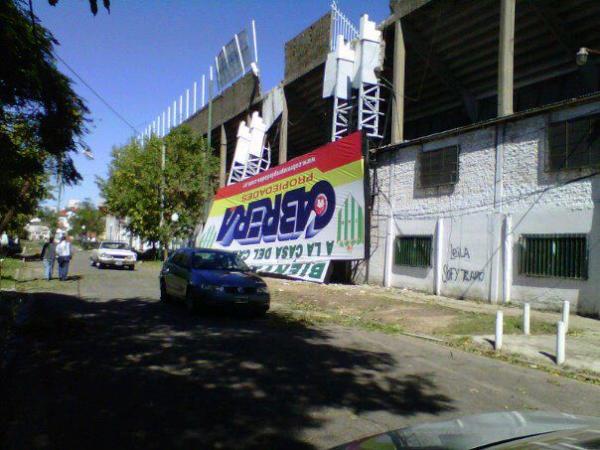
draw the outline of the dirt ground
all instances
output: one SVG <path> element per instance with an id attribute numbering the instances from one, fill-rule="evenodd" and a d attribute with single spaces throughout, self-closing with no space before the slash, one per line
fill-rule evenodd
<path id="1" fill-rule="evenodd" d="M 293 310 L 301 309 L 314 316 L 317 321 L 337 318 L 341 322 L 358 322 L 385 331 L 402 331 L 407 333 L 423 335 L 442 335 L 489 334 L 493 331 L 496 306 L 492 308 L 472 302 L 447 299 L 410 290 L 387 289 L 375 286 L 323 285 L 318 285 L 279 279 L 268 279 L 274 299 L 275 307 Z M 520 310 L 516 308 L 508 308 L 505 329 L 507 333 L 520 332 Z M 553 325 L 553 317 L 546 317 L 542 313 L 540 317 L 534 316 L 532 326 L 534 333 L 550 332 Z"/>

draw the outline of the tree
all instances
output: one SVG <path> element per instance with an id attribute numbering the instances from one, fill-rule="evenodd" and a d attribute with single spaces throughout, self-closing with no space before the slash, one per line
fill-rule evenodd
<path id="1" fill-rule="evenodd" d="M 36 216 L 41 220 L 42 224 L 46 225 L 53 231 L 58 225 L 58 213 L 54 210 L 50 208 L 46 207 L 42 207 L 36 212 Z"/>
<path id="2" fill-rule="evenodd" d="M 105 224 L 104 215 L 88 198 L 76 209 L 74 216 L 70 219 L 71 231 L 72 234 L 78 236 L 88 236 L 92 234 L 99 236 L 104 230 Z"/>
<path id="3" fill-rule="evenodd" d="M 50 174 L 55 173 L 67 184 L 77 183 L 81 178 L 74 166 L 71 156 L 78 148 L 85 131 L 88 111 L 81 98 L 73 91 L 70 80 L 57 69 L 54 54 L 54 47 L 57 43 L 49 31 L 44 28 L 22 0 L 0 0 L 0 55 L 2 59 L 0 66 L 0 160 L 2 164 L 2 176 L 0 180 L 0 234 L 15 225 L 10 222 L 21 214 L 30 215 L 34 213 L 40 200 L 48 194 L 47 183 Z"/>
<path id="4" fill-rule="evenodd" d="M 133 140 L 123 147 L 114 149 L 109 169 L 109 177 L 105 180 L 99 179 L 98 183 L 107 208 L 113 214 L 120 217 L 127 217 L 129 231 L 145 240 L 162 243 L 163 248 L 167 248 L 172 239 L 176 237 L 188 237 L 192 235 L 196 225 L 202 220 L 207 206 L 214 193 L 217 184 L 218 158 L 209 151 L 203 138 L 194 135 L 188 127 L 178 127 L 163 139 L 153 137 L 147 140 L 142 147 L 138 140 Z M 164 143 L 165 149 L 165 170 L 161 170 L 162 149 Z M 176 223 L 170 220 L 174 212 L 180 217 Z M 164 193 L 164 207 L 161 206 L 162 193 Z"/>
<path id="5" fill-rule="evenodd" d="M 87 0 L 89 1 L 90 9 L 94 16 L 95 15 L 96 15 L 98 11 L 98 4 L 97 0 Z M 103 4 L 105 9 L 110 13 L 110 0 L 103 0 Z M 53 6 L 56 6 L 59 1 L 60 0 L 48 0 L 48 3 Z"/>

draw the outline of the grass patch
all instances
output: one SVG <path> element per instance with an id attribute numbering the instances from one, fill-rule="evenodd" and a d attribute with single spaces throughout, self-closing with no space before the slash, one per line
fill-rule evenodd
<path id="1" fill-rule="evenodd" d="M 403 328 L 398 324 L 384 322 L 372 320 L 366 317 L 342 314 L 334 310 L 326 310 L 319 307 L 316 303 L 299 300 L 284 304 L 280 304 L 273 310 L 273 314 L 278 319 L 274 324 L 278 327 L 311 326 L 312 325 L 337 325 L 357 328 L 369 331 L 375 331 L 390 334 L 397 334 L 403 332 Z"/>
<path id="2" fill-rule="evenodd" d="M 3 262 L 0 262 L 0 288 L 4 288 L 8 287 L 7 284 L 9 285 L 11 284 L 6 281 L 14 283 L 16 280 L 16 275 L 17 269 L 22 268 L 22 261 L 19 259 L 4 257 L 6 258 L 0 258 Z M 2 282 L 7 283 L 2 285 Z"/>
<path id="3" fill-rule="evenodd" d="M 67 290 L 76 290 L 77 286 L 77 280 L 60 281 L 55 274 L 53 279 L 49 281 L 44 278 L 37 278 L 22 280 L 17 283 L 17 290 L 21 292 L 40 292 L 38 291 L 68 293 Z"/>
<path id="4" fill-rule="evenodd" d="M 470 312 L 460 312 L 450 325 L 438 331 L 437 334 L 450 335 L 479 335 L 494 334 L 496 315 Z M 504 315 L 504 334 L 519 334 L 523 333 L 522 320 L 522 316 L 508 316 Z M 556 324 L 535 319 L 532 319 L 530 325 L 531 334 L 554 334 L 556 331 Z M 576 332 L 578 330 L 570 330 L 570 332 Z"/>
<path id="5" fill-rule="evenodd" d="M 21 240 L 20 244 L 23 250 L 23 255 L 37 255 L 41 254 L 41 251 L 44 244 L 44 241 L 33 241 Z"/>

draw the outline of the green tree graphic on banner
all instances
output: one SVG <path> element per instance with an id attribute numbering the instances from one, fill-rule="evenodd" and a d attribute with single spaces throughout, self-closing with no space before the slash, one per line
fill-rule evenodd
<path id="1" fill-rule="evenodd" d="M 216 236 L 216 230 L 214 226 L 211 226 L 205 230 L 204 231 L 201 238 L 200 243 L 199 243 L 201 248 L 212 248 L 213 243 L 215 242 Z"/>
<path id="2" fill-rule="evenodd" d="M 352 195 L 349 195 L 338 212 L 337 223 L 337 237 L 336 241 L 340 246 L 350 248 L 353 246 L 364 242 L 364 216 L 363 209 Z"/>

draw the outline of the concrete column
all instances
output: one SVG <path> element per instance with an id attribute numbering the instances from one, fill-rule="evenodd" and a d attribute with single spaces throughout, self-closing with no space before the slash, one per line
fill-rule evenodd
<path id="1" fill-rule="evenodd" d="M 227 147 L 227 139 L 224 125 L 221 125 L 220 130 L 220 163 L 219 182 L 219 186 L 221 187 L 225 186 L 226 182 L 226 169 Z"/>
<path id="2" fill-rule="evenodd" d="M 515 16 L 516 0 L 501 0 L 500 11 L 499 61 L 498 62 L 498 116 L 505 116 L 513 113 L 513 89 L 514 67 L 514 48 Z"/>
<path id="3" fill-rule="evenodd" d="M 287 155 L 288 133 L 288 108 L 284 90 L 282 86 L 282 99 L 283 107 L 281 115 L 281 120 L 279 142 L 279 165 L 287 161 Z"/>
<path id="4" fill-rule="evenodd" d="M 489 241 L 488 248 L 489 264 L 488 264 L 490 275 L 489 298 L 490 303 L 496 304 L 499 300 L 500 291 L 503 286 L 502 259 L 503 237 L 503 215 L 496 213 L 488 215 L 488 228 L 487 232 Z"/>
<path id="5" fill-rule="evenodd" d="M 437 223 L 435 237 L 435 256 L 434 269 L 435 273 L 434 280 L 434 291 L 435 295 L 441 295 L 441 291 L 443 270 L 443 259 L 444 225 L 444 218 L 438 218 Z"/>
<path id="6" fill-rule="evenodd" d="M 392 280 L 394 252 L 394 239 L 395 241 L 394 230 L 395 228 L 392 207 L 390 206 L 387 225 L 386 240 L 385 262 L 384 279 L 384 287 L 392 287 Z"/>
<path id="7" fill-rule="evenodd" d="M 391 139 L 392 144 L 403 142 L 404 108 L 405 80 L 405 72 L 406 52 L 403 32 L 400 18 L 395 23 L 394 53 L 393 66 L 393 75 L 394 95 L 392 99 L 392 116 Z"/>
<path id="8" fill-rule="evenodd" d="M 388 213 L 388 219 L 386 235 L 385 260 L 384 267 L 384 287 L 392 287 L 392 279 L 394 256 L 395 225 L 394 221 L 393 204 L 393 196 L 392 189 L 393 185 L 394 169 L 393 158 L 388 156 L 389 160 L 388 189 L 387 196 L 389 212 Z M 384 196 L 379 196 L 379 202 L 381 202 Z M 379 207 L 381 207 L 381 203 L 379 203 Z"/>
<path id="9" fill-rule="evenodd" d="M 513 254 L 512 223 L 512 218 L 510 215 L 506 215 L 504 219 L 503 262 L 503 303 L 506 304 L 510 303 L 511 299 L 512 275 Z"/>

